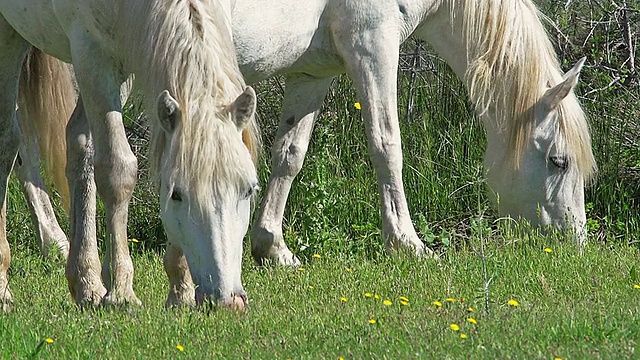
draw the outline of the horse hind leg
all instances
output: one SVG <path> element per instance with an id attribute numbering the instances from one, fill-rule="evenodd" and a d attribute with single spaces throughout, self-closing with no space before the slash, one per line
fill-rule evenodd
<path id="1" fill-rule="evenodd" d="M 22 191 L 26 199 L 31 216 L 32 222 L 36 231 L 36 235 L 41 247 L 41 255 L 46 258 L 52 248 L 56 250 L 55 252 L 65 260 L 68 258 L 69 243 L 57 220 L 49 197 L 46 191 L 44 183 L 40 173 L 40 159 L 38 151 L 37 141 L 34 137 L 35 133 L 28 136 L 22 136 L 22 140 L 19 151 L 18 159 L 14 167 L 14 171 L 21 184 Z M 22 133 L 25 134 L 25 117 L 21 117 L 20 122 L 22 126 Z"/>
<path id="2" fill-rule="evenodd" d="M 20 145 L 20 132 L 16 117 L 16 110 L 18 83 L 21 65 L 29 46 L 0 16 L 0 80 L 0 92 L 3 96 L 0 100 L 0 309 L 5 311 L 9 310 L 12 298 L 9 288 L 7 273 L 11 258 L 10 249 L 6 233 L 6 199 L 9 176 Z"/>
<path id="3" fill-rule="evenodd" d="M 314 123 L 325 96 L 332 82 L 332 78 L 319 79 L 297 74 L 287 76 L 282 112 L 275 140 L 272 149 L 272 158 L 271 175 L 251 232 L 252 254 L 255 260 L 261 264 L 266 260 L 270 260 L 282 265 L 296 266 L 301 263 L 288 248 L 284 241 L 282 228 L 285 205 L 294 179 L 301 169 L 308 146 Z"/>

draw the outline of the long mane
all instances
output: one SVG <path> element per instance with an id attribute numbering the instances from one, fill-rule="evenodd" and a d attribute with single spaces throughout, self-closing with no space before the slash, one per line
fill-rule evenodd
<path id="1" fill-rule="evenodd" d="M 541 90 L 559 83 L 562 79 L 560 66 L 547 33 L 541 21 L 544 17 L 530 0 L 467 0 L 457 2 L 463 4 L 463 28 L 468 54 L 468 66 L 466 80 L 471 100 L 482 114 L 490 110 L 496 118 L 498 128 L 509 137 L 513 164 L 517 168 L 534 123 L 534 106 L 542 95 Z M 596 166 L 592 151 L 588 123 L 573 91 L 559 104 L 558 113 L 560 121 L 559 129 L 565 142 L 564 146 L 576 162 L 578 171 L 587 179 L 594 173 Z"/>
<path id="2" fill-rule="evenodd" d="M 238 133 L 230 117 L 229 106 L 244 89 L 245 83 L 239 70 L 232 40 L 230 21 L 219 1 L 179 0 L 146 1 L 141 10 L 147 15 L 147 21 L 138 20 L 135 61 L 144 64 L 146 75 L 137 74 L 142 82 L 141 87 L 147 94 L 145 107 L 153 122 L 150 155 L 152 166 L 156 173 L 170 171 L 172 179 L 180 179 L 199 197 L 204 198 L 213 196 L 211 184 L 219 188 L 229 184 L 238 185 L 249 176 L 247 170 L 237 164 L 243 150 L 236 145 Z M 175 136 L 169 137 L 158 123 L 154 98 L 165 89 L 176 99 L 180 106 L 182 116 L 178 127 L 174 130 Z M 253 118 L 242 137 L 255 160 L 259 151 L 258 126 Z M 161 157 L 167 141 L 171 141 L 169 156 Z M 231 189 L 219 189 L 221 194 Z"/>

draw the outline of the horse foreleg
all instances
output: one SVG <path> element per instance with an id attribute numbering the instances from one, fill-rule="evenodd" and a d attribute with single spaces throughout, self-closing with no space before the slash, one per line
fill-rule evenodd
<path id="1" fill-rule="evenodd" d="M 195 290 L 194 285 L 186 259 L 181 248 L 177 245 L 168 242 L 163 261 L 164 267 L 169 280 L 169 291 L 165 306 L 167 307 L 184 306 L 195 306 Z"/>
<path id="2" fill-rule="evenodd" d="M 43 257 L 47 257 L 51 246 L 55 247 L 60 255 L 66 260 L 68 256 L 69 247 L 69 243 L 57 220 L 49 197 L 45 189 L 44 183 L 40 174 L 40 160 L 38 147 L 35 133 L 30 136 L 23 136 L 19 152 L 18 159 L 14 167 L 14 171 L 20 182 L 23 193 L 25 195 L 33 224 L 41 247 L 41 253 Z M 21 121 L 25 121 L 24 117 Z"/>
<path id="3" fill-rule="evenodd" d="M 70 198 L 70 237 L 71 241 L 69 255 L 66 268 L 66 275 L 70 292 L 76 303 L 81 307 L 99 305 L 106 292 L 100 277 L 100 262 L 96 234 L 96 186 L 94 181 L 93 162 L 93 145 L 81 98 L 80 98 L 67 126 L 66 134 L 67 138 L 67 163 L 66 174 L 69 182 Z"/>
<path id="4" fill-rule="evenodd" d="M 259 264 L 268 259 L 283 265 L 299 265 L 299 261 L 288 248 L 284 241 L 282 228 L 285 205 L 294 179 L 301 169 L 307 150 L 314 123 L 327 91 L 331 84 L 332 78 L 319 79 L 297 74 L 288 76 L 287 80 L 282 112 L 275 140 L 272 149 L 272 162 L 270 178 L 251 232 L 252 254 Z"/>
<path id="5" fill-rule="evenodd" d="M 397 72 L 399 52 L 399 41 L 397 33 L 386 30 L 396 28 L 391 24 L 381 24 L 375 27 L 369 28 L 369 24 L 346 24 L 345 26 L 363 26 L 368 29 L 358 38 L 344 37 L 336 37 L 338 49 L 344 57 L 348 72 L 352 79 L 360 97 L 370 156 L 377 176 L 381 202 L 382 222 L 382 233 L 388 251 L 404 248 L 418 255 L 424 254 L 426 249 L 417 235 L 412 223 L 405 195 L 402 174 L 402 159 L 401 137 L 397 112 Z M 350 29 L 345 32 L 356 31 Z"/>

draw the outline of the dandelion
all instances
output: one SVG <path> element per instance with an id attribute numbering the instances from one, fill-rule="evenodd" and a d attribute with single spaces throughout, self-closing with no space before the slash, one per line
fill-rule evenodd
<path id="1" fill-rule="evenodd" d="M 441 307 L 442 305 L 443 304 L 439 301 L 435 301 L 431 303 L 437 307 Z"/>
<path id="2" fill-rule="evenodd" d="M 338 360 L 345 360 L 345 358 L 341 356 L 340 357 L 339 355 Z"/>
<path id="3" fill-rule="evenodd" d="M 369 324 L 376 324 L 377 320 L 375 318 L 371 318 L 368 320 Z"/>
<path id="4" fill-rule="evenodd" d="M 368 298 L 374 297 L 373 296 L 373 294 L 369 292 L 367 292 L 363 295 Z"/>
<path id="5" fill-rule="evenodd" d="M 636 289 L 640 289 L 640 284 L 634 284 L 634 288 Z"/>
<path id="6" fill-rule="evenodd" d="M 455 331 L 459 331 L 460 329 L 459 325 L 456 324 L 454 323 L 449 326 L 451 330 Z"/>
<path id="7" fill-rule="evenodd" d="M 471 317 L 469 318 L 467 318 L 467 320 L 468 322 L 473 324 L 476 325 L 477 325 L 477 323 L 476 319 L 475 319 Z"/>
<path id="8" fill-rule="evenodd" d="M 565 360 L 563 358 L 559 357 L 554 357 L 554 360 Z"/>
<path id="9" fill-rule="evenodd" d="M 131 238 L 130 240 L 129 238 L 129 241 L 135 243 L 139 243 L 139 240 L 135 238 Z"/>
<path id="10" fill-rule="evenodd" d="M 408 306 L 409 304 L 409 302 L 408 301 L 400 300 L 400 304 L 404 306 Z"/>
<path id="11" fill-rule="evenodd" d="M 351 272 L 352 270 L 352 269 L 348 267 L 344 269 L 348 272 Z"/>
<path id="12" fill-rule="evenodd" d="M 345 297 L 341 297 L 340 300 L 342 302 L 347 302 L 347 298 Z"/>
<path id="13" fill-rule="evenodd" d="M 467 311 L 468 310 L 470 312 L 475 312 L 475 309 L 472 307 L 468 307 Z"/>
<path id="14" fill-rule="evenodd" d="M 317 254 L 313 254 L 312 257 L 318 259 L 322 258 L 321 257 L 321 255 L 316 253 Z"/>
<path id="15" fill-rule="evenodd" d="M 467 337 L 467 335 L 463 333 L 461 333 L 460 336 L 461 339 L 466 339 Z"/>
<path id="16" fill-rule="evenodd" d="M 177 346 L 176 344 L 176 349 L 182 352 L 184 351 L 184 347 L 182 345 L 178 344 Z"/>
<path id="17" fill-rule="evenodd" d="M 447 302 L 454 303 L 455 301 L 455 299 L 450 297 L 445 299 Z"/>
<path id="18" fill-rule="evenodd" d="M 51 344 L 54 342 L 54 339 L 50 338 L 46 338 L 45 341 L 46 343 Z"/>
<path id="19" fill-rule="evenodd" d="M 305 270 L 305 268 L 303 267 L 299 267 L 297 270 L 301 272 Z"/>
<path id="20" fill-rule="evenodd" d="M 314 289 L 314 286 L 309 285 L 308 288 L 312 290 Z"/>
<path id="21" fill-rule="evenodd" d="M 404 296 L 400 296 L 399 299 L 401 301 L 408 302 L 409 300 L 408 298 Z"/>
<path id="22" fill-rule="evenodd" d="M 378 294 L 375 294 L 374 297 L 375 300 L 379 300 L 380 298 Z"/>
<path id="23" fill-rule="evenodd" d="M 355 102 L 354 105 L 354 106 L 357 110 L 361 110 L 361 104 L 359 102 Z"/>
<path id="24" fill-rule="evenodd" d="M 519 302 L 517 300 L 511 299 L 508 301 L 508 305 L 515 307 L 518 307 L 519 306 Z"/>
<path id="25" fill-rule="evenodd" d="M 548 253 L 552 253 L 553 251 L 551 248 L 547 247 L 545 249 L 544 247 L 544 252 Z"/>

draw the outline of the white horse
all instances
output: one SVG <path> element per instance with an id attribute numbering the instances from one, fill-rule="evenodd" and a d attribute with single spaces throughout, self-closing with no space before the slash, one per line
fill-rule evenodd
<path id="1" fill-rule="evenodd" d="M 128 249 L 126 227 L 129 200 L 136 181 L 137 160 L 128 145 L 122 122 L 120 86 L 130 74 L 136 74 L 148 114 L 153 114 L 151 158 L 158 177 L 162 220 L 169 238 L 168 253 L 181 260 L 167 266 L 170 279 L 190 280 L 170 283 L 168 303 L 190 303 L 210 299 L 243 310 L 247 299 L 240 280 L 242 241 L 248 227 L 250 199 L 258 184 L 251 148 L 256 145 L 255 92 L 245 86 L 237 65 L 229 21 L 230 4 L 213 1 L 185 0 L 89 1 L 60 0 L 45 2 L 19 0 L 0 2 L 0 74 L 3 96 L 0 101 L 0 196 L 2 212 L 0 222 L 0 301 L 5 309 L 11 300 L 6 274 L 10 258 L 5 229 L 5 202 L 8 176 L 18 152 L 20 136 L 16 114 L 18 79 L 25 56 L 32 46 L 74 65 L 83 105 L 78 107 L 67 128 L 68 163 L 66 171 L 71 191 L 71 244 L 66 271 L 70 292 L 78 305 L 140 303 L 132 288 L 133 268 Z M 107 232 L 105 261 L 100 269 L 94 219 L 96 186 L 105 206 Z M 77 114 L 86 111 L 88 124 Z M 186 263 L 197 288 L 193 288 Z"/>
<path id="2" fill-rule="evenodd" d="M 525 219 L 535 225 L 556 227 L 573 231 L 581 245 L 585 238 L 584 182 L 594 173 L 595 167 L 587 122 L 572 90 L 576 84 L 583 62 L 579 62 L 563 76 L 535 5 L 529 0 L 359 0 L 309 0 L 302 5 L 292 0 L 268 0 L 257 5 L 250 0 L 237 0 L 232 13 L 233 35 L 241 71 L 250 84 L 277 74 L 286 74 L 286 87 L 280 124 L 272 150 L 272 165 L 270 179 L 253 225 L 251 235 L 253 256 L 258 260 L 271 259 L 282 264 L 296 265 L 300 262 L 285 245 L 282 228 L 284 209 L 293 180 L 301 169 L 314 124 L 326 93 L 334 77 L 347 71 L 359 93 L 369 144 L 370 154 L 378 179 L 381 202 L 383 236 L 388 249 L 407 248 L 418 254 L 428 251 L 418 237 L 412 223 L 406 201 L 402 177 L 402 157 L 396 100 L 397 70 L 400 44 L 411 36 L 427 41 L 465 82 L 486 130 L 488 143 L 484 161 L 489 185 L 500 214 Z"/>
<path id="3" fill-rule="evenodd" d="M 360 98 L 369 144 L 369 152 L 377 176 L 381 202 L 383 236 L 388 249 L 407 248 L 420 255 L 426 250 L 416 233 L 409 214 L 402 178 L 402 154 L 397 109 L 397 70 L 400 44 L 411 36 L 427 41 L 466 84 L 471 100 L 477 108 L 486 131 L 488 144 L 484 161 L 487 177 L 500 214 L 523 218 L 535 225 L 550 225 L 573 230 L 581 244 L 585 238 L 584 183 L 595 171 L 588 124 L 573 92 L 583 60 L 563 75 L 535 5 L 529 0 L 372 0 L 368 1 L 322 0 L 307 1 L 303 8 L 291 0 L 270 0 L 259 9 L 249 0 L 238 0 L 233 13 L 233 34 L 241 70 L 247 82 L 252 83 L 280 73 L 286 74 L 286 86 L 280 123 L 273 147 L 270 179 L 251 231 L 252 251 L 256 259 L 270 258 L 284 264 L 299 263 L 283 240 L 282 223 L 286 200 L 294 178 L 301 168 L 318 111 L 334 76 L 346 71 L 351 78 Z"/>

